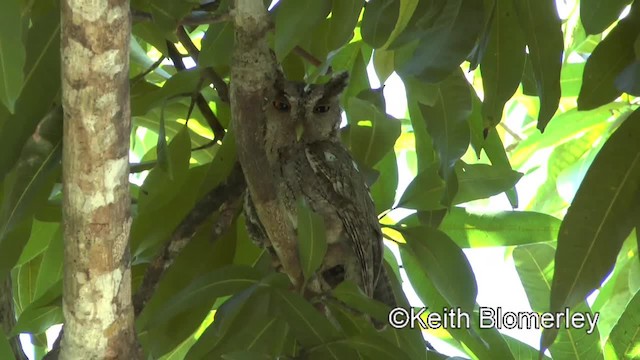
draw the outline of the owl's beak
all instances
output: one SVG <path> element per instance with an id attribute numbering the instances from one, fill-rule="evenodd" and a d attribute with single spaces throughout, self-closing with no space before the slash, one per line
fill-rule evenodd
<path id="1" fill-rule="evenodd" d="M 295 124 L 296 140 L 297 142 L 301 142 L 300 141 L 304 131 L 304 126 L 302 122 L 299 122 Z"/>

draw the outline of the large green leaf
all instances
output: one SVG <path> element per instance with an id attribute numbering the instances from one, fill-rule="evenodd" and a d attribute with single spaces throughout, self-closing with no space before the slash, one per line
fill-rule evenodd
<path id="1" fill-rule="evenodd" d="M 198 58 L 198 62 L 200 67 L 212 66 L 216 68 L 222 66 L 229 66 L 231 62 L 231 55 L 232 51 L 228 50 L 233 48 L 234 40 L 233 22 L 223 22 L 216 24 L 211 24 L 205 34 L 201 44 L 202 49 Z"/>
<path id="2" fill-rule="evenodd" d="M 136 319 L 136 326 L 138 330 L 138 337 L 145 350 L 155 358 L 173 349 L 194 333 L 202 323 L 203 319 L 211 310 L 216 298 L 202 297 L 195 299 L 189 296 L 195 294 L 187 292 L 188 287 L 196 292 L 219 291 L 229 294 L 225 286 L 221 285 L 217 288 L 205 287 L 197 288 L 198 282 L 203 285 L 204 279 L 216 270 L 230 264 L 234 257 L 234 252 L 236 247 L 235 224 L 231 224 L 228 231 L 217 238 L 215 242 L 211 245 L 211 235 L 212 221 L 207 221 L 198 228 L 195 235 L 164 273 L 153 295 L 140 314 Z M 184 295 L 192 305 L 178 315 L 167 318 L 166 306 L 178 311 L 182 304 L 176 296 Z M 147 326 L 151 320 L 156 322 L 157 326 Z M 220 281 L 228 280 L 234 282 L 234 278 L 224 278 Z"/>
<path id="3" fill-rule="evenodd" d="M 374 200 L 377 213 L 379 214 L 391 208 L 395 201 L 396 192 L 398 185 L 398 166 L 396 157 L 394 151 L 389 151 L 377 165 L 373 169 L 379 172 L 379 176 L 375 182 L 370 188 L 371 194 Z"/>
<path id="4" fill-rule="evenodd" d="M 270 359 L 283 353 L 283 349 L 286 339 L 290 335 L 286 323 L 280 318 L 274 316 L 277 311 L 272 292 L 257 290 L 259 291 L 248 292 L 249 297 L 245 300 L 241 298 L 228 300 L 239 303 L 235 306 L 241 311 L 235 311 L 220 310 L 220 314 L 217 313 L 214 323 L 207 331 L 208 333 L 202 341 L 198 341 L 198 348 L 189 354 L 189 359 L 195 359 L 197 353 L 201 359 L 234 358 L 228 356 L 241 350 L 271 355 Z M 241 293 L 242 298 L 247 296 Z"/>
<path id="5" fill-rule="evenodd" d="M 603 280 L 612 269 L 623 242 L 634 226 L 634 217 L 640 191 L 640 111 L 635 111 L 610 137 L 599 152 L 588 171 L 568 211 L 560 228 L 556 256 L 556 267 L 551 292 L 550 311 L 560 311 L 566 307 L 575 305 L 582 300 L 594 289 L 600 286 Z M 544 331 L 542 345 L 547 348 L 553 341 L 553 335 Z"/>
<path id="6" fill-rule="evenodd" d="M 453 207 L 444 218 L 439 229 L 445 233 L 462 248 L 475 247 L 510 246 L 532 243 L 555 241 L 561 221 L 554 217 L 541 213 L 526 211 L 507 211 L 491 213 L 474 213 L 459 207 Z"/>
<path id="7" fill-rule="evenodd" d="M 602 32 L 608 28 L 612 23 L 618 19 L 623 10 L 632 0 L 580 0 L 580 18 L 583 26 L 587 34 L 597 34 Z"/>
<path id="8" fill-rule="evenodd" d="M 599 108 L 589 111 L 579 111 L 574 108 L 556 116 L 554 120 L 545 130 L 544 134 L 536 132 L 519 143 L 515 149 L 510 153 L 510 160 L 514 167 L 519 168 L 537 152 L 548 147 L 555 147 L 572 140 L 584 133 L 601 127 L 612 114 L 623 112 L 629 109 L 628 104 L 618 103 L 610 103 Z"/>
<path id="9" fill-rule="evenodd" d="M 547 311 L 549 302 L 548 297 L 554 271 L 553 264 L 555 249 L 551 244 L 532 244 L 517 247 L 513 254 L 515 265 L 532 308 L 536 312 L 542 313 Z M 573 316 L 592 319 L 584 322 L 584 328 L 574 325 L 568 327 L 561 324 L 558 338 L 556 342 L 550 349 L 551 354 L 555 356 L 565 356 L 573 358 L 603 359 L 602 355 L 597 328 L 590 329 L 591 322 L 596 321 L 599 314 L 591 312 L 586 303 L 582 303 L 571 312 L 569 316 Z"/>
<path id="10" fill-rule="evenodd" d="M 18 163 L 5 179 L 4 184 L 4 195 L 0 212 L 0 278 L 3 278 L 18 260 L 24 247 L 28 240 L 34 213 L 41 204 L 45 203 L 49 196 L 57 175 L 60 169 L 62 113 L 54 110 L 41 122 L 39 132 L 29 139 L 22 150 L 20 156 L 16 156 Z"/>
<path id="11" fill-rule="evenodd" d="M 401 230 L 415 256 L 420 259 L 420 266 L 449 304 L 464 311 L 472 312 L 477 294 L 477 285 L 470 264 L 460 248 L 445 234 L 440 231 L 427 227 L 412 227 Z"/>
<path id="12" fill-rule="evenodd" d="M 352 37 L 361 12 L 364 4 L 361 0 L 333 0 L 332 3 L 331 17 L 329 33 L 327 34 L 328 38 L 329 47 L 333 49 L 339 48 L 349 41 Z"/>
<path id="13" fill-rule="evenodd" d="M 484 95 L 482 113 L 485 120 L 485 126 L 495 126 L 501 121 L 504 105 L 512 96 L 519 86 L 522 76 L 526 57 L 525 50 L 525 39 L 517 19 L 513 14 L 515 10 L 513 0 L 496 0 L 494 20 L 488 44 L 480 65 Z"/>
<path id="14" fill-rule="evenodd" d="M 485 164 L 465 164 L 461 162 L 456 166 L 456 170 L 459 186 L 458 191 L 453 200 L 453 204 L 459 204 L 496 195 L 513 188 L 523 174 L 504 167 L 493 166 Z"/>
<path id="15" fill-rule="evenodd" d="M 518 19 L 524 32 L 536 81 L 537 94 L 540 99 L 540 107 L 537 126 L 542 132 L 557 110 L 561 94 L 560 81 L 563 47 L 563 36 L 561 28 L 561 22 L 558 15 L 555 0 L 518 0 L 514 2 Z"/>
<path id="16" fill-rule="evenodd" d="M 399 15 L 401 1 L 391 0 L 373 0 L 368 3 L 364 11 L 361 27 L 362 36 L 364 41 L 374 48 L 378 48 L 384 45 L 394 29 Z"/>
<path id="17" fill-rule="evenodd" d="M 60 29 L 59 16 L 44 16 L 34 21 L 27 35 L 26 56 L 24 85 L 15 106 L 15 114 L 0 122 L 0 180 L 1 182 L 19 158 L 15 154 L 19 154 L 29 136 L 33 133 L 37 125 L 50 110 L 53 102 L 60 90 Z M 12 36 L 15 36 L 16 29 L 12 28 Z M 20 71 L 15 68 L 10 71 Z"/>
<path id="18" fill-rule="evenodd" d="M 46 250 L 43 254 L 42 261 L 40 265 L 37 277 L 35 297 L 38 298 L 42 296 L 53 286 L 62 279 L 63 273 L 63 254 L 64 256 L 63 231 L 62 226 L 58 226 L 57 230 L 53 231 L 52 238 Z"/>
<path id="19" fill-rule="evenodd" d="M 401 246 L 399 247 L 403 265 L 414 289 L 424 304 L 428 304 L 429 311 L 436 312 L 442 312 L 455 306 L 447 302 L 446 300 L 435 285 L 433 280 L 428 276 L 423 268 L 422 261 L 417 260 L 420 254 L 414 252 L 407 246 Z M 462 345 L 450 343 L 463 351 L 469 348 L 479 359 L 489 359 L 493 358 L 487 343 L 468 328 L 462 326 L 460 327 L 450 327 L 446 330 L 459 342 L 464 344 L 464 350 Z M 471 315 L 471 321 L 473 322 L 478 318 Z"/>
<path id="20" fill-rule="evenodd" d="M 16 335 L 20 333 L 43 333 L 53 325 L 58 324 L 63 322 L 62 308 L 59 306 L 44 306 L 46 307 L 30 308 L 24 311 L 19 318 L 16 324 L 12 330 L 11 335 Z"/>
<path id="21" fill-rule="evenodd" d="M 208 302 L 212 299 L 222 296 L 226 296 L 238 292 L 258 283 L 259 275 L 254 269 L 244 266 L 229 265 L 212 271 L 199 277 L 192 282 L 185 288 L 175 294 L 164 306 L 162 311 L 164 315 L 160 318 L 151 318 L 147 324 L 148 327 L 153 327 L 172 318 L 174 316 L 189 309 L 203 301 Z"/>
<path id="22" fill-rule="evenodd" d="M 401 132 L 401 124 L 399 120 L 393 118 L 388 115 L 381 112 L 374 104 L 358 98 L 350 98 L 348 107 L 350 120 L 353 124 L 349 130 L 349 140 L 352 154 L 358 162 L 368 167 L 372 167 L 378 163 L 389 151 L 393 151 L 393 147 Z"/>
<path id="23" fill-rule="evenodd" d="M 155 0 L 149 1 L 149 5 L 154 23 L 161 32 L 166 35 L 173 34 L 181 19 L 190 13 L 191 9 L 200 3 L 198 1 L 188 0 L 179 1 L 171 0 Z"/>
<path id="24" fill-rule="evenodd" d="M 614 83 L 616 78 L 626 66 L 630 65 L 635 60 L 634 47 L 634 42 L 640 31 L 640 3 L 634 3 L 628 16 L 619 22 L 615 28 L 600 42 L 586 62 L 583 75 L 583 81 L 578 100 L 578 110 L 589 110 L 608 103 L 614 100 L 621 94 L 621 90 L 617 89 Z"/>
<path id="25" fill-rule="evenodd" d="M 140 116 L 145 114 L 150 110 L 155 107 L 163 105 L 167 99 L 180 95 L 189 96 L 198 90 L 198 86 L 204 86 L 205 84 L 201 82 L 201 72 L 198 68 L 179 72 L 175 74 L 160 87 L 151 84 L 145 81 L 140 81 L 132 85 L 131 94 L 131 116 Z M 184 117 L 188 114 L 185 112 Z"/>
<path id="26" fill-rule="evenodd" d="M 640 324 L 640 292 L 639 290 L 627 305 L 624 312 L 610 334 L 609 340 L 615 349 L 615 352 L 619 359 L 630 359 L 640 357 L 640 331 L 638 331 L 638 324 Z"/>
<path id="27" fill-rule="evenodd" d="M 441 201 L 445 186 L 443 181 L 438 174 L 438 169 L 434 164 L 417 174 L 417 175 L 406 188 L 399 201 L 397 206 L 411 209 L 422 210 L 431 210 L 443 208 Z"/>
<path id="28" fill-rule="evenodd" d="M 4 333 L 4 331 L 0 331 L 0 356 L 1 358 L 10 360 L 11 359 L 15 359 L 11 346 L 8 339 L 7 338 Z"/>
<path id="29" fill-rule="evenodd" d="M 312 305 L 299 295 L 291 292 L 278 289 L 274 289 L 274 298 L 278 306 L 280 315 L 289 325 L 293 332 L 296 339 L 304 346 L 310 346 L 319 345 L 335 339 L 338 335 L 338 332 L 328 319 L 317 311 Z"/>
<path id="30" fill-rule="evenodd" d="M 303 273 L 306 280 L 310 279 L 321 264 L 327 251 L 326 234 L 324 219 L 319 215 L 311 210 L 304 200 L 300 200 L 297 205 L 297 222 L 298 250 Z"/>
<path id="31" fill-rule="evenodd" d="M 305 36 L 316 25 L 325 19 L 331 9 L 331 2 L 328 0 L 281 0 L 275 10 L 275 27 L 274 50 L 278 59 L 282 60 Z"/>
<path id="32" fill-rule="evenodd" d="M 422 115 L 426 122 L 427 129 L 432 139 L 434 148 L 438 155 L 440 162 L 440 173 L 447 184 L 454 169 L 455 164 L 466 151 L 470 141 L 470 131 L 467 119 L 472 109 L 471 97 L 468 84 L 460 69 L 438 84 L 438 90 L 436 94 L 436 102 L 433 106 L 429 106 L 420 104 Z M 445 204 L 450 204 L 451 198 L 445 200 Z M 456 189 L 448 189 L 452 194 Z"/>
<path id="33" fill-rule="evenodd" d="M 478 35 L 481 31 L 484 17 L 484 9 L 482 1 L 476 0 L 453 0 L 444 2 L 441 10 L 436 13 L 432 11 L 427 11 L 422 18 L 418 21 L 421 25 L 418 42 L 412 55 L 407 61 L 397 66 L 397 70 L 403 77 L 416 76 L 426 81 L 435 83 L 444 79 L 464 61 L 474 47 Z"/>
<path id="34" fill-rule="evenodd" d="M 2 5 L 2 11 L 0 11 L 0 100 L 6 106 L 9 111 L 13 113 L 15 109 L 15 104 L 22 87 L 24 79 L 24 74 L 22 70 L 25 63 L 25 48 L 22 42 L 22 20 L 20 8 L 21 3 L 17 0 L 5 0 Z"/>

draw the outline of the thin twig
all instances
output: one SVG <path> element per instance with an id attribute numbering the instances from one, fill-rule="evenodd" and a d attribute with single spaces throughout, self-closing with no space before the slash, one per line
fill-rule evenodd
<path id="1" fill-rule="evenodd" d="M 192 94 L 193 99 L 201 113 L 206 120 L 214 134 L 214 140 L 219 141 L 224 138 L 225 130 L 223 126 L 220 123 L 218 119 L 209 106 L 207 101 L 198 89 L 194 89 L 198 93 L 194 95 Z M 174 63 L 174 65 L 178 71 L 184 71 L 186 68 L 179 55 L 179 53 L 175 45 L 167 41 L 168 55 Z"/>
<path id="2" fill-rule="evenodd" d="M 212 67 L 202 68 L 204 76 L 212 83 L 220 98 L 224 103 L 229 103 L 229 93 L 228 86 L 226 83 Z M 178 26 L 176 33 L 179 40 L 185 48 L 192 59 L 193 59 L 197 64 L 200 52 L 193 42 L 183 26 Z"/>

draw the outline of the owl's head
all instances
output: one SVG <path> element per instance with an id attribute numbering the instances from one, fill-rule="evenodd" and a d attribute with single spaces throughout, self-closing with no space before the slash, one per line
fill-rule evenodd
<path id="1" fill-rule="evenodd" d="M 298 143 L 310 143 L 323 140 L 338 140 L 338 132 L 341 119 L 341 112 L 339 104 L 339 96 L 347 84 L 348 76 L 346 72 L 335 74 L 326 84 L 309 84 L 285 80 L 283 74 L 278 72 L 274 86 L 273 98 L 265 104 L 266 126 L 266 138 L 272 150 Z"/>

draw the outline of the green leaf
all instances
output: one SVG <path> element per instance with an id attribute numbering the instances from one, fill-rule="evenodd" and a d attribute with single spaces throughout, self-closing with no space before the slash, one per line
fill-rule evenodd
<path id="1" fill-rule="evenodd" d="M 34 21 L 27 34 L 26 56 L 24 85 L 15 106 L 15 113 L 4 121 L 0 121 L 0 183 L 19 159 L 16 155 L 20 152 L 28 138 L 32 135 L 38 124 L 50 111 L 53 103 L 60 89 L 60 42 L 59 37 L 60 31 L 59 16 L 45 16 Z M 12 27 L 11 32 L 14 37 L 16 29 Z M 11 69 L 12 72 L 18 69 Z"/>
<path id="2" fill-rule="evenodd" d="M 358 162 L 370 168 L 377 164 L 389 151 L 393 151 L 393 147 L 401 132 L 401 122 L 381 112 L 373 103 L 354 97 L 349 99 L 348 110 L 350 121 L 352 125 L 349 130 L 349 139 L 352 155 Z"/>
<path id="3" fill-rule="evenodd" d="M 441 10 L 435 15 L 433 11 L 429 11 L 418 21 L 422 26 L 432 25 L 422 29 L 416 35 L 419 39 L 412 56 L 406 61 L 397 65 L 397 69 L 402 77 L 415 76 L 428 82 L 435 83 L 444 79 L 462 63 L 472 50 L 476 42 L 477 36 L 481 33 L 484 17 L 484 9 L 482 1 L 476 0 L 450 0 L 443 3 Z"/>
<path id="4" fill-rule="evenodd" d="M 515 10 L 512 0 L 495 0 L 495 13 L 489 41 L 480 66 L 484 93 L 484 99 L 482 107 L 482 113 L 485 120 L 485 126 L 495 127 L 501 120 L 505 103 L 513 96 L 520 83 L 524 68 L 526 55 L 525 50 L 525 39 L 517 19 L 514 15 Z"/>
<path id="5" fill-rule="evenodd" d="M 52 238 L 46 250 L 43 254 L 43 258 L 38 271 L 35 296 L 37 298 L 44 295 L 46 291 L 56 284 L 60 280 L 62 279 L 63 271 L 63 266 L 64 250 L 62 226 L 58 226 L 56 230 L 52 232 Z"/>
<path id="6" fill-rule="evenodd" d="M 640 33 L 640 3 L 634 3 L 628 16 L 618 22 L 616 26 L 597 46 L 587 60 L 584 70 L 580 92 L 578 99 L 578 110 L 590 110 L 610 102 L 617 98 L 622 92 L 614 86 L 615 78 L 629 65 L 635 60 L 633 45 L 636 38 Z"/>
<path id="7" fill-rule="evenodd" d="M 638 324 L 640 324 L 640 292 L 639 290 L 627 305 L 625 310 L 612 331 L 609 337 L 609 342 L 612 344 L 619 359 L 630 359 L 640 357 L 640 333 L 638 330 Z"/>
<path id="8" fill-rule="evenodd" d="M 204 274 L 195 279 L 186 287 L 173 295 L 162 308 L 163 318 L 151 318 L 147 324 L 147 328 L 152 328 L 170 319 L 174 316 L 191 308 L 203 302 L 207 302 L 218 297 L 230 295 L 238 292 L 258 283 L 260 277 L 254 269 L 245 266 L 229 265 Z"/>
<path id="9" fill-rule="evenodd" d="M 459 204 L 496 195 L 513 188 L 523 174 L 507 168 L 482 164 L 463 164 L 456 165 L 456 172 L 458 179 L 459 187 L 458 192 L 453 200 L 453 204 Z"/>
<path id="10" fill-rule="evenodd" d="M 384 84 L 391 74 L 395 71 L 394 62 L 394 52 L 389 50 L 376 49 L 373 55 L 373 63 L 376 74 L 381 84 Z"/>
<path id="11" fill-rule="evenodd" d="M 155 86 L 145 81 L 140 81 L 134 84 L 131 89 L 131 116 L 138 116 L 144 115 L 152 109 L 156 107 L 164 105 L 167 99 L 175 97 L 179 95 L 189 96 L 198 90 L 198 85 L 202 86 L 206 85 L 201 80 L 201 69 L 191 69 L 178 72 L 165 82 L 162 87 Z M 187 112 L 183 114 L 186 116 Z"/>
<path id="12" fill-rule="evenodd" d="M 299 295 L 291 292 L 278 289 L 274 289 L 273 292 L 275 301 L 278 305 L 280 315 L 290 326 L 296 339 L 304 346 L 313 346 L 325 343 L 336 338 L 338 332 L 331 323 L 325 316 L 321 314 L 309 303 Z"/>
<path id="13" fill-rule="evenodd" d="M 4 331 L 0 331 L 0 357 L 3 359 L 15 359 L 11 346 L 7 338 L 4 333 Z"/>
<path id="14" fill-rule="evenodd" d="M 199 340 L 197 347 L 189 355 L 189 359 L 196 358 L 199 354 L 199 358 L 208 359 L 228 358 L 229 354 L 244 351 L 269 355 L 271 359 L 278 355 L 283 355 L 284 346 L 287 339 L 290 335 L 286 323 L 275 315 L 277 308 L 271 292 L 260 289 L 246 289 L 248 290 L 228 300 L 223 306 L 228 307 L 217 312 L 213 324 L 206 331 L 207 335 L 203 335 L 203 341 Z"/>
<path id="15" fill-rule="evenodd" d="M 580 3 L 580 18 L 583 26 L 587 34 L 597 34 L 602 32 L 608 28 L 612 23 L 618 19 L 623 10 L 632 0 L 582 0 Z"/>
<path id="16" fill-rule="evenodd" d="M 524 32 L 536 81 L 537 94 L 540 99 L 540 107 L 537 128 L 542 132 L 557 110 L 561 94 L 560 77 L 562 61 L 563 43 L 562 25 L 558 15 L 555 0 L 519 0 L 514 2 L 518 19 Z"/>
<path id="17" fill-rule="evenodd" d="M 321 216 L 311 210 L 302 198 L 297 205 L 297 222 L 298 250 L 303 273 L 306 280 L 310 279 L 321 265 L 327 250 L 326 236 L 326 232 L 324 220 Z"/>
<path id="18" fill-rule="evenodd" d="M 459 207 L 452 207 L 444 218 L 439 229 L 445 233 L 459 246 L 463 248 L 469 248 L 523 245 L 521 244 L 555 241 L 561 221 L 556 218 L 546 214 L 529 211 L 505 211 L 490 213 L 474 213 Z"/>
<path id="19" fill-rule="evenodd" d="M 373 168 L 381 174 L 370 188 L 371 194 L 374 200 L 377 213 L 379 214 L 392 207 L 395 201 L 396 192 L 398 185 L 398 166 L 396 157 L 394 151 L 389 151 L 377 165 Z"/>
<path id="20" fill-rule="evenodd" d="M 401 231 L 414 255 L 420 260 L 420 267 L 433 282 L 438 290 L 451 306 L 459 308 L 463 311 L 472 312 L 477 294 L 477 285 L 470 264 L 462 251 L 446 234 L 428 227 L 403 228 Z"/>
<path id="21" fill-rule="evenodd" d="M 420 105 L 422 115 L 426 122 L 428 132 L 431 136 L 434 148 L 438 155 L 440 162 L 440 172 L 446 183 L 453 172 L 454 165 L 467 150 L 470 140 L 470 131 L 467 119 L 472 109 L 471 97 L 468 84 L 461 71 L 455 73 L 438 84 L 437 99 L 434 106 Z M 450 203 L 450 198 L 445 203 Z"/>
<path id="22" fill-rule="evenodd" d="M 227 360 L 271 360 L 272 356 L 255 352 L 247 351 L 238 351 L 236 352 L 230 353 L 222 355 L 222 359 Z"/>
<path id="23" fill-rule="evenodd" d="M 202 49 L 198 58 L 198 63 L 200 67 L 214 66 L 213 67 L 229 66 L 231 62 L 231 51 L 222 49 L 232 49 L 234 45 L 234 28 L 232 22 L 223 22 L 215 24 L 210 24 L 205 34 L 201 44 L 201 49 Z"/>
<path id="24" fill-rule="evenodd" d="M 364 41 L 374 48 L 382 47 L 386 43 L 395 27 L 399 15 L 400 5 L 401 1 L 391 0 L 373 0 L 368 2 L 363 15 L 361 27 L 362 37 Z"/>
<path id="25" fill-rule="evenodd" d="M 2 9 L 0 12 L 0 99 L 10 112 L 14 114 L 16 101 L 22 88 L 24 77 L 23 68 L 25 64 L 25 48 L 22 42 L 22 21 L 20 1 L 16 0 L 8 0 L 3 2 Z"/>
<path id="26" fill-rule="evenodd" d="M 532 308 L 536 312 L 548 312 L 548 297 L 552 277 L 554 272 L 553 263 L 555 250 L 551 244 L 532 244 L 517 247 L 513 254 L 515 265 Z M 561 326 L 558 339 L 554 345 L 549 349 L 552 355 L 556 357 L 560 354 L 572 358 L 587 358 L 602 359 L 599 341 L 600 337 L 596 328 L 593 333 L 587 333 L 589 329 L 588 322 L 585 322 L 586 328 L 568 327 Z M 586 319 L 588 315 L 592 319 L 600 314 L 592 314 L 586 303 L 582 303 L 571 312 L 571 314 L 581 313 Z"/>
<path id="27" fill-rule="evenodd" d="M 189 133 L 184 126 L 182 131 L 178 133 L 164 151 L 158 148 L 159 155 L 166 153 L 165 167 L 161 166 L 163 162 L 159 162 L 149 173 L 141 187 L 141 192 L 138 199 L 138 208 L 141 213 L 148 209 L 157 208 L 170 201 L 173 195 L 180 193 L 180 184 L 185 181 L 188 175 L 189 161 L 191 151 Z M 161 143 L 160 138 L 163 136 L 159 136 L 159 144 Z M 166 170 L 171 169 L 171 174 Z"/>
<path id="28" fill-rule="evenodd" d="M 178 1 L 172 0 L 155 0 L 149 1 L 149 5 L 154 23 L 162 33 L 166 35 L 173 34 L 181 19 L 190 13 L 191 9 L 196 6 L 199 2 L 191 0 Z"/>
<path id="29" fill-rule="evenodd" d="M 21 152 L 16 166 L 4 180 L 4 195 L 0 212 L 0 279 L 4 276 L 17 262 L 26 243 L 32 226 L 33 216 L 40 204 L 46 203 L 55 180 L 55 176 L 60 167 L 62 114 L 54 110 L 43 121 L 40 125 L 40 131 L 28 140 Z"/>
<path id="30" fill-rule="evenodd" d="M 332 293 L 338 300 L 354 309 L 358 309 L 380 321 L 386 323 L 387 321 L 389 309 L 386 305 L 368 297 L 351 281 L 345 280 L 336 287 L 332 292 Z"/>
<path id="31" fill-rule="evenodd" d="M 275 10 L 275 27 L 274 50 L 278 59 L 282 60 L 311 30 L 327 16 L 331 8 L 331 2 L 328 0 L 281 0 Z"/>
<path id="32" fill-rule="evenodd" d="M 31 234 L 29 240 L 23 249 L 22 253 L 16 265 L 19 266 L 24 264 L 31 260 L 45 251 L 61 224 L 56 222 L 43 222 L 36 219 L 32 225 Z"/>
<path id="33" fill-rule="evenodd" d="M 329 47 L 333 49 L 338 49 L 350 40 L 353 36 L 354 29 L 356 26 L 364 4 L 364 2 L 357 0 L 333 0 L 331 14 L 330 28 L 328 36 L 329 42 Z"/>
<path id="34" fill-rule="evenodd" d="M 493 165 L 502 168 L 509 170 L 513 170 L 511 164 L 507 155 L 505 147 L 500 137 L 499 131 L 489 131 L 484 143 L 483 147 L 487 156 Z M 518 196 L 515 187 L 505 192 L 513 209 L 518 208 Z"/>
<path id="35" fill-rule="evenodd" d="M 513 258 L 517 272 L 525 290 L 530 305 L 533 311 L 540 312 L 548 311 L 549 307 L 549 294 L 554 271 L 553 266 L 553 261 L 556 250 L 553 244 L 533 244 L 516 247 L 513 251 Z"/>
<path id="36" fill-rule="evenodd" d="M 399 246 L 402 262 L 412 285 L 422 302 L 429 305 L 429 310 L 435 312 L 443 312 L 444 308 L 451 309 L 455 305 L 449 304 L 435 285 L 433 280 L 427 276 L 422 264 L 422 261 L 418 261 L 419 254 L 412 251 L 410 247 L 406 246 Z M 459 342 L 469 349 L 479 358 L 484 359 L 492 359 L 491 354 L 485 341 L 465 327 L 450 327 L 447 331 Z M 472 316 L 471 321 L 476 321 Z M 462 349 L 462 345 L 458 346 Z"/>
<path id="37" fill-rule="evenodd" d="M 633 207 L 637 205 L 640 186 L 640 111 L 636 110 L 610 137 L 597 155 L 587 173 L 565 217 L 559 232 L 556 260 L 556 268 L 552 286 L 550 306 L 551 311 L 560 311 L 581 301 L 594 289 L 600 286 L 603 280 L 612 269 L 623 242 L 635 225 Z M 553 341 L 553 336 L 543 332 L 543 347 L 549 346 Z"/>
<path id="38" fill-rule="evenodd" d="M 27 308 L 20 316 L 16 324 L 9 335 L 14 336 L 20 333 L 43 333 L 53 325 L 58 324 L 63 322 L 63 316 L 61 306 L 43 306 L 45 307 Z"/>
<path id="39" fill-rule="evenodd" d="M 545 130 L 544 134 L 537 132 L 534 133 L 519 143 L 515 150 L 510 153 L 510 160 L 514 167 L 518 168 L 521 166 L 538 151 L 551 147 L 556 147 L 564 143 L 569 142 L 587 132 L 598 129 L 598 132 L 612 113 L 617 114 L 627 111 L 630 107 L 626 104 L 614 102 L 590 111 L 579 111 L 574 108 L 556 116 L 554 120 Z"/>
<path id="40" fill-rule="evenodd" d="M 369 334 L 365 335 L 360 335 L 347 338 L 345 344 L 357 350 L 366 356 L 366 359 L 397 359 L 408 360 L 411 358 L 403 350 L 391 344 L 379 335 L 377 334 Z"/>
<path id="41" fill-rule="evenodd" d="M 438 174 L 438 169 L 434 164 L 419 173 L 411 182 L 407 187 L 400 199 L 397 206 L 411 209 L 422 210 L 431 210 L 443 208 L 440 201 L 445 188 L 444 183 Z"/>

